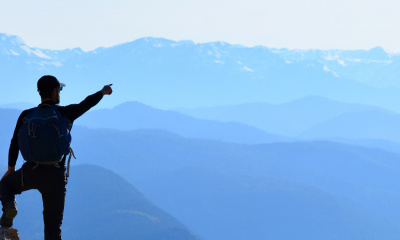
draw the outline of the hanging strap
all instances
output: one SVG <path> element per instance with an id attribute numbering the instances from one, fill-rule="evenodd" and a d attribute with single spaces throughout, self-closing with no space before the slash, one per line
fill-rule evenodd
<path id="1" fill-rule="evenodd" d="M 68 178 L 69 177 L 70 161 L 72 156 L 73 156 L 75 160 L 76 158 L 73 151 L 71 147 L 69 147 L 69 153 L 67 165 L 66 177 Z M 39 165 L 53 165 L 58 168 L 60 168 L 59 163 L 58 161 L 54 162 L 54 161 L 52 162 L 35 162 L 36 164 L 33 168 L 34 171 Z"/>
<path id="2" fill-rule="evenodd" d="M 71 147 L 70 146 L 69 151 L 70 151 L 67 164 L 67 169 L 66 176 L 68 179 L 69 175 L 70 164 L 71 156 L 73 156 L 75 160 L 76 158 L 73 151 Z"/>

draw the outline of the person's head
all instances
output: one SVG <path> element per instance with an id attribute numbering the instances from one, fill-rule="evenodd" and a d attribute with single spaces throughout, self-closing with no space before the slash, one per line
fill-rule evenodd
<path id="1" fill-rule="evenodd" d="M 42 101 L 45 100 L 52 100 L 57 104 L 59 104 L 60 100 L 60 90 L 63 88 L 59 88 L 64 86 L 66 86 L 65 85 L 61 83 L 53 76 L 49 75 L 45 75 L 40 78 L 37 83 L 37 89 L 41 97 Z"/>

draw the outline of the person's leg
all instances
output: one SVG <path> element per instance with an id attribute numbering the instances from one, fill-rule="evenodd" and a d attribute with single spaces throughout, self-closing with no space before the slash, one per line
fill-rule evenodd
<path id="1" fill-rule="evenodd" d="M 23 178 L 30 178 L 29 168 L 27 171 L 22 167 L 22 168 L 12 173 L 3 179 L 0 183 L 0 196 L 3 208 L 3 214 L 0 220 L 0 225 L 6 227 L 11 227 L 13 224 L 13 218 L 17 215 L 17 210 L 15 196 L 16 194 L 20 194 L 23 191 L 33 188 L 32 181 L 28 181 L 30 184 L 26 184 L 27 181 Z"/>
<path id="2" fill-rule="evenodd" d="M 66 192 L 66 182 L 65 178 L 64 173 L 60 173 L 58 168 L 55 173 L 48 176 L 46 181 L 51 181 L 53 182 L 52 186 L 44 186 L 42 190 L 41 190 L 43 202 L 43 209 L 44 228 L 45 240 L 62 240 L 61 234 L 62 234 L 61 228 L 63 217 L 65 200 Z"/>
<path id="3" fill-rule="evenodd" d="M 21 171 L 19 170 L 12 173 L 3 179 L 0 183 L 0 194 L 2 205 L 2 209 L 3 213 L 0 219 L 0 225 L 3 227 L 12 227 L 14 218 L 17 214 L 17 209 L 16 204 L 15 195 L 21 193 L 22 189 L 21 180 Z"/>

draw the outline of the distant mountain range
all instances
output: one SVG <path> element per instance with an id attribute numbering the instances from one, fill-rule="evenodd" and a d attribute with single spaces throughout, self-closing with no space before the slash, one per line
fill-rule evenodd
<path id="1" fill-rule="evenodd" d="M 279 142 L 301 140 L 318 140 L 325 139 L 362 145 L 371 147 L 371 142 L 384 149 L 393 151 L 391 144 L 400 144 L 400 115 L 394 112 L 380 108 L 357 104 L 348 104 L 315 96 L 311 96 L 282 104 L 271 104 L 259 103 L 225 106 L 208 108 L 165 110 L 156 109 L 137 102 L 131 102 L 120 105 L 112 109 L 95 110 L 86 114 L 76 121 L 76 124 L 92 128 L 106 128 L 127 131 L 139 129 L 159 129 L 171 132 L 185 137 L 203 139 L 210 139 L 228 142 L 249 144 Z"/>
<path id="2" fill-rule="evenodd" d="M 335 101 L 314 95 L 299 99 L 281 104 L 252 103 L 236 105 L 213 107 L 208 107 L 189 109 L 176 109 L 176 111 L 197 118 L 225 122 L 233 122 L 242 123 L 251 126 L 256 127 L 269 133 L 305 140 L 318 140 L 325 139 L 371 147 L 381 148 L 391 151 L 400 152 L 400 131 L 399 127 L 400 117 L 398 113 L 381 108 L 357 104 L 351 104 Z"/>
<path id="3" fill-rule="evenodd" d="M 399 72 L 400 56 L 387 53 L 381 47 L 365 51 L 317 50 L 304 51 L 281 49 L 272 49 L 265 47 L 246 47 L 219 42 L 199 44 L 189 41 L 174 41 L 157 38 L 145 38 L 108 48 L 101 48 L 88 52 L 77 49 L 57 51 L 45 49 L 31 48 L 23 43 L 18 37 L 0 34 L 0 78 L 6 91 L 0 104 L 20 102 L 36 102 L 38 98 L 35 88 L 36 81 L 43 74 L 54 74 L 63 82 L 67 83 L 67 87 L 61 96 L 64 103 L 73 103 L 82 99 L 88 94 L 98 90 L 105 84 L 114 83 L 115 93 L 103 106 L 112 106 L 129 101 L 139 101 L 158 108 L 195 107 L 239 104 L 251 102 L 281 103 L 310 95 L 316 95 L 346 102 L 352 102 L 378 106 L 400 111 L 400 107 L 396 104 L 400 99 L 398 78 Z"/>

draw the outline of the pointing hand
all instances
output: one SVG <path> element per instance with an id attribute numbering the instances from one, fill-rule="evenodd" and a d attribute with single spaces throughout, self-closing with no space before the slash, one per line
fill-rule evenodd
<path id="1" fill-rule="evenodd" d="M 101 91 L 103 95 L 110 95 L 112 94 L 112 90 L 111 86 L 114 84 L 108 84 L 110 85 L 105 85 Z"/>

